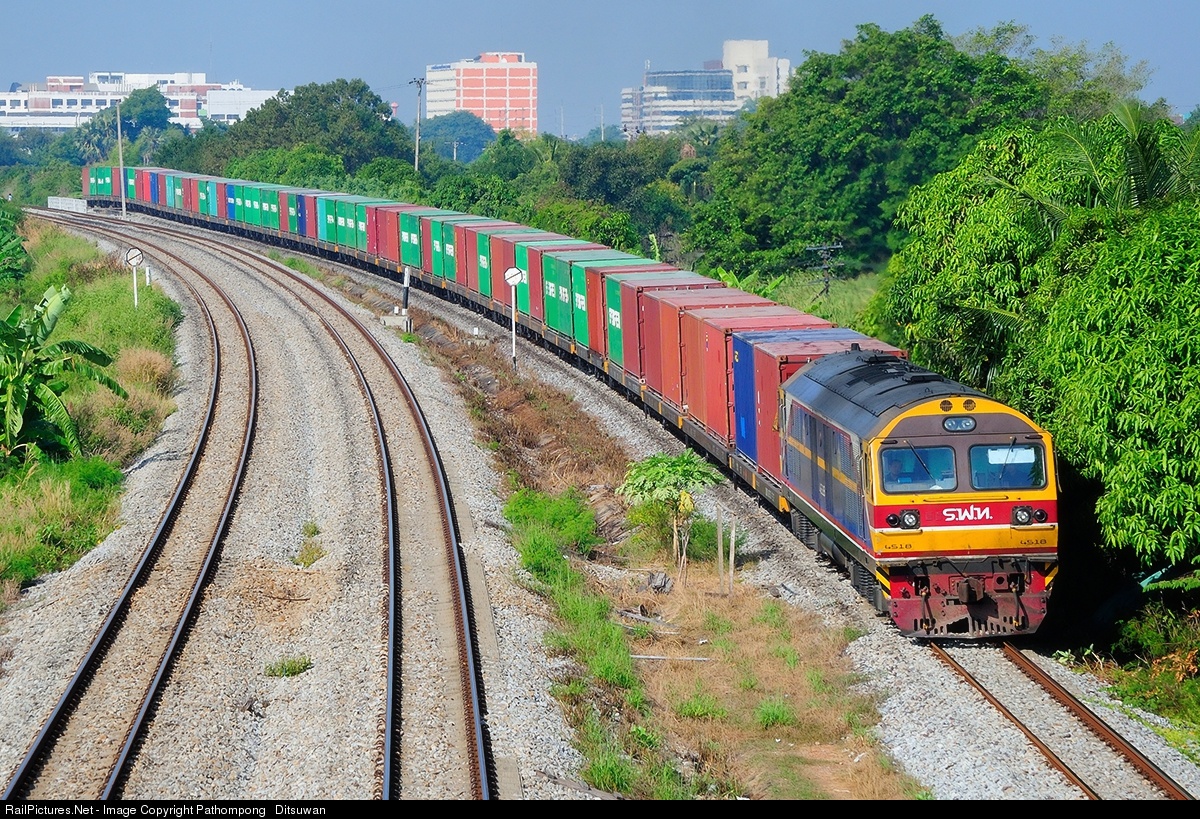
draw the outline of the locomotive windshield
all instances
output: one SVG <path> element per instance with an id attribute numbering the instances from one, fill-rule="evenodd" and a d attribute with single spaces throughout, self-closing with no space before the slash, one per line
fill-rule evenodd
<path id="1" fill-rule="evenodd" d="M 1014 440 L 1008 444 L 977 445 L 970 448 L 970 458 L 972 485 L 974 489 L 1021 489 L 1040 488 L 1046 486 L 1046 475 L 1043 447 L 1039 444 L 1019 444 Z"/>
<path id="2" fill-rule="evenodd" d="M 908 446 L 883 450 L 880 455 L 884 491 L 893 494 L 917 493 L 954 490 L 958 485 L 954 462 L 954 449 L 947 446 Z"/>

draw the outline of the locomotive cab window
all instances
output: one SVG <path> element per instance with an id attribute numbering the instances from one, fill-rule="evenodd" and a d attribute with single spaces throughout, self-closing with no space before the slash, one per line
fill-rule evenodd
<path id="1" fill-rule="evenodd" d="M 974 489 L 1024 489 L 1043 488 L 1046 484 L 1046 473 L 1043 447 L 1039 444 L 1019 444 L 1014 441 L 1006 444 L 977 445 L 970 448 L 971 481 Z"/>
<path id="2" fill-rule="evenodd" d="M 945 446 L 906 446 L 883 450 L 879 456 L 883 490 L 890 494 L 908 494 L 935 491 L 950 491 L 956 489 L 957 485 L 953 448 Z"/>

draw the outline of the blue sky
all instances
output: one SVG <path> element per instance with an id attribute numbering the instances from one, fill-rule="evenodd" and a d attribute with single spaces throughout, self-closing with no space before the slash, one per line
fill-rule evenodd
<path id="1" fill-rule="evenodd" d="M 522 51 L 539 67 L 539 130 L 578 136 L 601 124 L 619 121 L 620 88 L 638 85 L 647 59 L 653 69 L 700 68 L 705 60 L 719 59 L 724 39 L 767 39 L 771 54 L 801 64 L 807 51 L 836 52 L 862 23 L 874 23 L 889 31 L 906 27 L 928 12 L 952 35 L 1010 20 L 1026 25 L 1045 48 L 1056 38 L 1097 48 L 1112 41 L 1132 63 L 1145 60 L 1153 72 L 1144 96 L 1152 100 L 1162 96 L 1183 116 L 1200 103 L 1200 3 L 1193 0 L 1003 0 L 740 0 L 601 0 L 584 4 L 571 0 L 455 0 L 446 4 L 405 0 L 352 0 L 343 3 L 306 0 L 207 0 L 197 3 L 132 0 L 59 0 L 53 3 L 8 2 L 3 15 L 4 44 L 0 51 L 0 88 L 6 91 L 12 82 L 42 82 L 48 74 L 86 74 L 99 71 L 159 72 L 204 71 L 211 82 L 239 80 L 248 87 L 277 89 L 341 78 L 363 78 L 382 98 L 399 103 L 399 117 L 409 123 L 416 114 L 416 89 L 408 80 L 423 75 L 427 64 L 471 58 L 484 51 Z"/>

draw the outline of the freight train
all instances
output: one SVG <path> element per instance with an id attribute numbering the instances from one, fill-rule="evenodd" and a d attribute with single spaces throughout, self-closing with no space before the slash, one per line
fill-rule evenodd
<path id="1" fill-rule="evenodd" d="M 544 345 L 627 394 L 756 493 L 804 544 L 843 568 L 856 589 L 903 634 L 918 639 L 998 639 L 1035 633 L 1044 620 L 1058 566 L 1057 482 L 1051 436 L 1027 417 L 979 392 L 912 364 L 899 348 L 698 274 L 597 244 L 507 221 L 414 204 L 153 168 L 85 167 L 83 195 L 92 207 L 118 207 L 208 228 L 345 263 L 466 305 L 508 328 L 512 321 L 523 336 Z"/>

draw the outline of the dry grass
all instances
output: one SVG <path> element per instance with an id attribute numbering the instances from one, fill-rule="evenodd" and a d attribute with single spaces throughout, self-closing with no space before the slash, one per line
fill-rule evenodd
<path id="1" fill-rule="evenodd" d="M 106 390 L 96 390 L 79 396 L 70 403 L 70 411 L 78 426 L 80 439 L 86 452 L 126 466 L 150 445 L 161 429 L 163 422 L 176 408 L 170 395 L 176 384 L 177 371 L 171 361 L 161 353 L 143 348 L 124 350 L 115 363 L 116 379 L 128 391 L 128 398 L 122 399 Z"/>
<path id="2" fill-rule="evenodd" d="M 778 799 L 813 798 L 903 799 L 912 792 L 911 784 L 895 774 L 867 738 L 865 730 L 878 719 L 870 698 L 853 692 L 854 673 L 844 653 L 846 636 L 785 604 L 740 586 L 729 596 L 718 594 L 716 576 L 711 565 L 692 565 L 686 589 L 675 588 L 666 596 L 646 590 L 612 590 L 619 610 L 642 612 L 669 625 L 653 628 L 632 618 L 626 619 L 633 654 L 672 658 L 705 657 L 706 661 L 682 659 L 642 659 L 637 664 L 656 718 L 684 755 L 703 763 L 715 777 L 743 782 L 754 797 Z M 780 719 L 772 725 L 764 713 Z"/>

